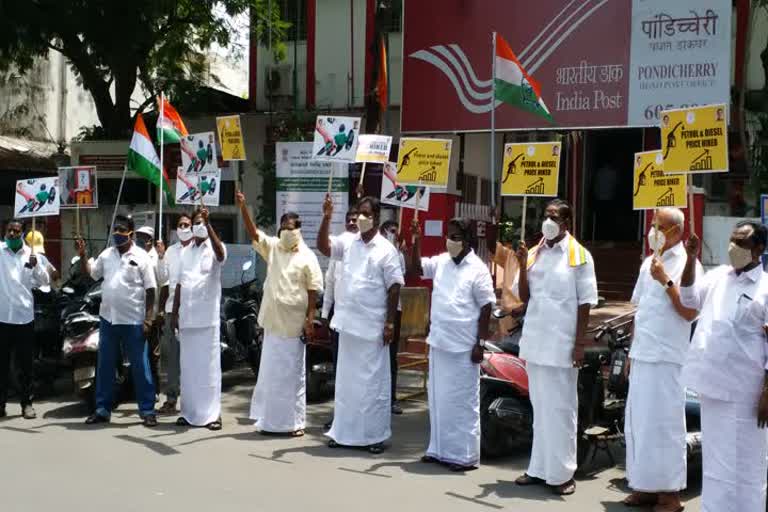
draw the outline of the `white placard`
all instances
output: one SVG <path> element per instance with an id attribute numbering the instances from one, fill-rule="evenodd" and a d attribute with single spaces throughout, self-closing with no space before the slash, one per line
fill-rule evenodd
<path id="1" fill-rule="evenodd" d="M 360 132 L 360 118 L 327 116 L 317 116 L 312 153 L 314 159 L 336 162 L 355 162 Z"/>
<path id="2" fill-rule="evenodd" d="M 655 124 L 661 111 L 688 107 L 730 102 L 732 10 L 732 0 L 632 0 L 632 11 L 628 125 L 644 125 Z"/>
<path id="3" fill-rule="evenodd" d="M 182 165 L 187 175 L 202 172 L 215 172 L 219 169 L 217 157 L 216 142 L 216 137 L 214 132 L 203 132 L 205 133 L 190 134 L 182 138 L 180 144 Z"/>
<path id="4" fill-rule="evenodd" d="M 59 177 L 46 177 L 44 178 L 35 178 L 17 181 L 15 190 L 14 209 L 14 218 L 23 218 L 58 215 L 60 210 L 60 196 L 58 188 Z"/>
<path id="5" fill-rule="evenodd" d="M 392 140 L 392 136 L 382 135 L 364 134 L 359 136 L 359 142 L 356 155 L 356 162 L 381 163 L 388 162 L 391 149 Z"/>
<path id="6" fill-rule="evenodd" d="M 221 181 L 221 170 L 218 169 L 214 172 L 206 172 L 187 174 L 184 169 L 180 167 L 177 171 L 177 176 L 175 190 L 175 200 L 177 204 L 213 206 L 218 207 L 220 203 Z"/>
<path id="7" fill-rule="evenodd" d="M 428 187 L 412 185 L 402 185 L 396 182 L 396 164 L 393 162 L 386 162 L 382 175 L 381 194 L 380 199 L 381 203 L 401 207 L 415 209 L 418 202 L 418 209 L 421 211 L 429 211 L 430 191 Z"/>
<path id="8" fill-rule="evenodd" d="M 95 166 L 79 166 L 75 167 L 59 167 L 58 169 L 60 200 L 60 208 L 98 208 L 98 200 L 97 173 Z"/>

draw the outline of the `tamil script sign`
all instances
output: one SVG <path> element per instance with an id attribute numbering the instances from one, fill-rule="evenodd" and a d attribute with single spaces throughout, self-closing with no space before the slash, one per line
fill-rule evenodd
<path id="1" fill-rule="evenodd" d="M 660 111 L 729 101 L 731 47 L 731 0 L 541 0 L 531 3 L 490 0 L 475 2 L 444 0 L 437 11 L 430 2 L 410 2 L 404 12 L 402 132 L 489 131 L 492 92 L 491 67 L 491 33 L 496 30 L 507 40 L 527 73 L 541 86 L 542 97 L 559 127 L 655 126 Z M 496 128 L 503 130 L 551 127 L 545 120 L 509 105 L 495 104 Z"/>

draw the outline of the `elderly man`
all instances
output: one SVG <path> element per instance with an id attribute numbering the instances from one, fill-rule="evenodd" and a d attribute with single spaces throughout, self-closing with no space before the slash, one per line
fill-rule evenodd
<path id="1" fill-rule="evenodd" d="M 517 252 L 519 268 L 519 298 L 528 305 L 520 346 L 520 357 L 526 360 L 529 380 L 529 389 L 534 415 L 532 455 L 527 472 L 516 480 L 517 485 L 548 484 L 556 495 L 569 495 L 575 492 L 574 473 L 577 467 L 577 419 L 578 405 L 577 382 L 579 368 L 583 361 L 590 307 L 597 304 L 597 286 L 592 255 L 567 231 L 572 219 L 571 208 L 564 200 L 554 200 L 547 205 L 542 230 L 543 240 L 529 252 L 522 240 Z"/>
<path id="2" fill-rule="evenodd" d="M 311 341 L 314 335 L 314 320 L 318 293 L 322 292 L 322 273 L 316 255 L 304 242 L 301 235 L 301 221 L 298 214 L 291 212 L 284 214 L 281 219 L 277 237 L 268 236 L 254 224 L 247 208 L 244 195 L 238 192 L 237 199 L 247 229 L 253 241 L 253 247 L 267 264 L 267 274 L 258 322 L 264 329 L 264 339 L 261 356 L 258 380 L 252 396 L 250 416 L 262 434 L 286 434 L 299 437 L 304 435 L 306 416 L 306 372 L 305 341 Z M 301 339 L 302 331 L 306 339 Z"/>
<path id="3" fill-rule="evenodd" d="M 359 236 L 330 240 L 329 231 L 333 205 L 328 194 L 323 206 L 323 217 L 316 244 L 322 253 L 342 263 L 342 287 L 336 301 L 336 310 L 331 326 L 339 332 L 339 350 L 336 376 L 335 417 L 329 433 L 329 447 L 348 446 L 367 447 L 371 453 L 378 454 L 384 450 L 383 444 L 391 435 L 391 411 L 389 350 L 387 345 L 393 342 L 395 320 L 400 288 L 405 283 L 396 248 L 379 234 L 380 206 L 378 198 L 364 197 L 358 203 L 358 220 Z"/>
<path id="4" fill-rule="evenodd" d="M 86 419 L 86 424 L 108 423 L 111 416 L 116 368 L 120 347 L 124 350 L 130 362 L 135 394 L 140 416 L 147 427 L 157 426 L 157 420 L 154 408 L 155 400 L 155 388 L 149 368 L 146 338 L 153 325 L 156 280 L 154 268 L 145 250 L 137 248 L 133 241 L 134 222 L 129 216 L 117 215 L 114 220 L 112 237 L 113 245 L 104 250 L 93 263 L 87 259 L 85 241 L 79 238 L 76 242 L 82 273 L 91 275 L 94 280 L 103 279 L 100 312 L 100 340 L 97 365 L 96 388 L 96 411 Z"/>
<path id="5" fill-rule="evenodd" d="M 768 283 L 760 261 L 768 240 L 768 230 L 760 223 L 745 221 L 737 224 L 731 235 L 728 252 L 730 263 L 712 270 L 701 278 L 697 278 L 695 268 L 700 243 L 694 234 L 687 243 L 687 261 L 681 281 L 681 295 L 683 306 L 701 311 L 683 370 L 683 383 L 698 393 L 700 399 L 703 454 L 702 512 L 763 512 L 766 506 L 766 473 L 768 469 L 768 434 L 765 429 L 768 423 L 768 348 L 764 327 L 768 322 Z"/>
<path id="6" fill-rule="evenodd" d="M 626 469 L 629 485 L 633 492 L 623 502 L 629 506 L 654 505 L 657 512 L 674 512 L 682 508 L 678 492 L 686 487 L 687 475 L 686 426 L 685 417 L 685 392 L 682 380 L 682 368 L 688 348 L 692 322 L 698 311 L 682 306 L 679 284 L 687 259 L 687 253 L 681 239 L 684 227 L 684 213 L 676 208 L 662 208 L 657 211 L 654 223 L 648 234 L 648 244 L 654 255 L 646 258 L 641 267 L 632 300 L 637 307 L 634 326 L 634 336 L 630 353 L 631 362 L 629 396 L 627 401 L 625 423 L 626 453 Z M 696 262 L 697 272 L 701 273 L 701 266 Z"/>
<path id="7" fill-rule="evenodd" d="M 427 341 L 430 347 L 429 360 L 429 376 L 430 442 L 426 453 L 421 460 L 427 463 L 437 462 L 448 466 L 451 471 L 459 472 L 476 469 L 480 460 L 480 383 L 479 364 L 483 358 L 481 340 L 487 338 L 491 309 L 496 299 L 492 280 L 487 266 L 472 250 L 474 239 L 470 222 L 466 219 L 456 218 L 449 221 L 447 229 L 446 252 L 430 258 L 421 258 L 419 222 L 413 219 L 412 230 L 414 245 L 409 269 L 412 273 L 433 281 L 430 331 Z"/>
<path id="8" fill-rule="evenodd" d="M 20 220 L 11 220 L 6 225 L 4 242 L 0 243 L 0 289 L 2 293 L 0 300 L 0 375 L 0 418 L 5 417 L 11 354 L 15 354 L 16 367 L 20 374 L 20 382 L 19 397 L 24 419 L 33 419 L 37 416 L 33 406 L 33 391 L 32 387 L 34 354 L 34 300 L 32 289 L 47 285 L 49 281 L 49 276 L 41 260 L 34 255 L 29 247 L 24 244 L 22 237 L 23 226 Z"/>
<path id="9" fill-rule="evenodd" d="M 161 287 L 158 312 L 159 322 L 162 327 L 161 331 L 160 346 L 161 362 L 166 375 L 166 381 L 165 388 L 166 400 L 158 412 L 162 414 L 175 414 L 177 410 L 177 404 L 180 393 L 180 350 L 177 332 L 172 328 L 171 323 L 175 294 L 181 259 L 181 250 L 193 243 L 192 220 L 189 214 L 183 213 L 177 219 L 176 233 L 178 241 L 167 248 L 161 240 L 156 243 L 158 258 L 158 282 Z"/>
<path id="10" fill-rule="evenodd" d="M 210 223 L 208 209 L 202 208 L 194 213 L 192 221 L 192 233 L 195 240 L 182 250 L 175 280 L 176 284 L 171 322 L 173 328 L 178 330 L 180 349 L 180 390 L 183 397 L 180 416 L 176 422 L 178 426 L 204 426 L 213 431 L 221 430 L 221 366 L 220 327 L 221 271 L 227 255 L 225 246 Z"/>

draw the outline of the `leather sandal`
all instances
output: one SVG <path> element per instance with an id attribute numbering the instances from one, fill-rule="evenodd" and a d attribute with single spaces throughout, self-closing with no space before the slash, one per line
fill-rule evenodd
<path id="1" fill-rule="evenodd" d="M 564 496 L 571 495 L 575 493 L 576 485 L 575 481 L 572 479 L 562 484 L 557 486 L 552 486 L 552 489 L 555 495 Z"/>
<path id="2" fill-rule="evenodd" d="M 633 492 L 633 493 L 627 496 L 622 502 L 625 506 L 633 508 L 640 507 L 647 507 L 656 505 L 658 498 L 657 494 L 637 492 Z"/>
<path id="3" fill-rule="evenodd" d="M 546 484 L 545 480 L 537 477 L 532 477 L 526 473 L 516 479 L 515 482 L 518 485 L 523 486 L 540 485 L 544 485 Z"/>

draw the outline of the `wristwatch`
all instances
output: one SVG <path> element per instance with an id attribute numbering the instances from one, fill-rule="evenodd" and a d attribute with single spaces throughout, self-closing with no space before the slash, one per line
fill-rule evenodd
<path id="1" fill-rule="evenodd" d="M 672 288 L 674 286 L 674 282 L 672 280 L 668 280 L 665 286 L 667 289 Z"/>

